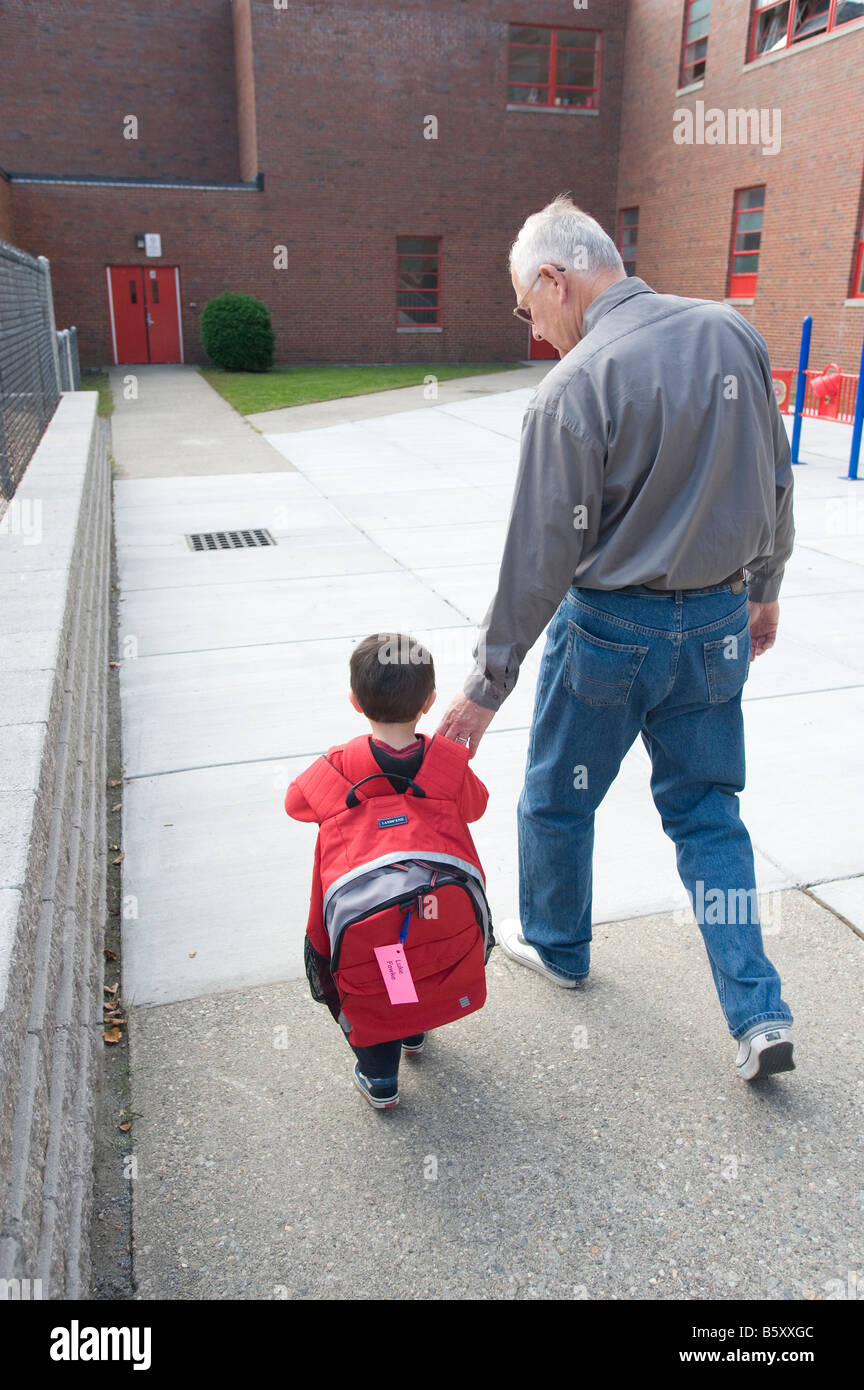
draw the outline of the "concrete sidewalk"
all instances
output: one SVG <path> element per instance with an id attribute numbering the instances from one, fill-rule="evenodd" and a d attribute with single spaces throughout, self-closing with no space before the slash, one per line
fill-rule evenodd
<path id="1" fill-rule="evenodd" d="M 464 394 L 384 409 L 401 391 L 327 404 L 317 425 L 308 408 L 255 418 L 259 437 L 186 369 L 151 369 L 137 401 L 122 401 L 116 368 L 114 438 L 124 762 L 124 896 L 135 908 L 123 923 L 124 996 L 129 1012 L 138 1179 L 135 1185 L 135 1265 L 141 1297 L 296 1297 L 823 1297 L 825 1283 L 864 1266 L 859 1230 L 847 1222 L 864 1197 L 852 1160 L 861 1096 L 859 1031 L 864 869 L 855 803 L 862 768 L 864 544 L 856 486 L 842 479 L 849 436 L 808 421 L 796 480 L 798 544 L 783 587 L 779 646 L 754 664 L 745 692 L 749 769 L 742 809 L 754 841 L 768 947 L 799 1025 L 799 1071 L 752 1089 L 739 1082 L 703 950 L 648 790 L 648 757 L 634 746 L 597 819 L 594 965 L 586 987 L 566 994 L 493 953 L 487 1008 L 433 1037 L 426 1055 L 405 1067 L 402 1106 L 377 1116 L 350 1085 L 351 1055 L 327 1012 L 309 1000 L 301 959 L 315 829 L 288 821 L 281 806 L 286 784 L 325 747 L 365 728 L 346 702 L 348 653 L 360 635 L 398 625 L 424 638 L 435 654 L 439 699 L 422 725 L 429 733 L 468 670 L 475 628 L 494 590 L 526 403 L 547 365 L 463 381 Z M 496 920 L 516 914 L 515 814 L 541 642 L 537 643 L 474 761 L 492 796 L 476 834 Z M 183 538 L 192 531 L 267 526 L 276 546 L 194 555 Z M 165 476 L 151 478 L 144 424 L 135 414 L 145 393 Z M 190 438 L 227 440 L 211 473 L 199 477 Z"/>

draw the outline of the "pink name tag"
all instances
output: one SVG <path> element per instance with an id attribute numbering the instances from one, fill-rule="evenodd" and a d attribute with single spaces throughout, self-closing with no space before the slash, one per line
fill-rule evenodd
<path id="1" fill-rule="evenodd" d="M 419 1002 L 404 950 L 400 943 L 373 948 L 374 953 L 385 983 L 389 999 L 392 1004 Z"/>

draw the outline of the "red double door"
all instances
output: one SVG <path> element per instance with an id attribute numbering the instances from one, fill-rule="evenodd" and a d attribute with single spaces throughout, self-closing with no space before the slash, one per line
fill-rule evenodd
<path id="1" fill-rule="evenodd" d="M 179 267 L 153 266 L 106 266 L 108 304 L 115 364 L 162 363 L 184 362 L 180 306 Z"/>

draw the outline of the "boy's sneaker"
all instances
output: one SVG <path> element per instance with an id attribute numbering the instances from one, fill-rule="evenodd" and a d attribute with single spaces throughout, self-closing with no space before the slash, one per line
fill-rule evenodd
<path id="1" fill-rule="evenodd" d="M 396 1106 L 399 1100 L 398 1085 L 398 1077 L 382 1078 L 367 1078 L 360 1070 L 360 1063 L 356 1062 L 353 1074 L 355 1083 L 372 1106 L 376 1108 L 390 1108 Z"/>
<path id="2" fill-rule="evenodd" d="M 776 1073 L 794 1070 L 792 1034 L 790 1026 L 781 1024 L 773 1025 L 763 1025 L 748 1037 L 740 1040 L 736 1065 L 739 1076 L 748 1081 Z"/>
<path id="3" fill-rule="evenodd" d="M 497 939 L 508 957 L 536 971 L 557 984 L 565 988 L 575 988 L 583 977 L 571 978 L 560 975 L 545 964 L 536 950 L 531 944 L 526 942 L 521 933 L 521 923 L 516 919 L 507 919 L 496 926 Z"/>
<path id="4" fill-rule="evenodd" d="M 401 1045 L 402 1055 L 409 1056 L 413 1056 L 422 1052 L 425 1046 L 426 1034 L 421 1032 L 421 1034 L 406 1038 L 401 1041 Z"/>

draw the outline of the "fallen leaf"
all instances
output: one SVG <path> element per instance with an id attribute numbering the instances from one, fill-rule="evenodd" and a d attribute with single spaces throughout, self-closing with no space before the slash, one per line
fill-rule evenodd
<path id="1" fill-rule="evenodd" d="M 192 951 L 188 953 L 189 957 L 189 958 L 193 958 L 197 955 L 197 951 Z"/>
<path id="2" fill-rule="evenodd" d="M 103 948 L 103 953 L 106 957 L 110 959 L 115 960 L 119 958 L 118 953 L 113 951 L 108 948 Z"/>
<path id="3" fill-rule="evenodd" d="M 114 668 L 122 666 L 124 663 L 121 661 L 112 660 L 108 662 L 110 668 Z"/>
<path id="4" fill-rule="evenodd" d="M 111 807 L 112 812 L 116 812 L 122 808 L 122 803 L 117 803 Z"/>
<path id="5" fill-rule="evenodd" d="M 114 994 L 116 995 L 119 989 L 119 983 L 116 983 L 110 986 L 108 985 L 104 985 L 103 988 L 106 993 Z"/>
<path id="6" fill-rule="evenodd" d="M 114 1027 L 108 1032 L 103 1033 L 103 1040 L 107 1043 L 117 1043 L 123 1038 L 122 1030 L 118 1027 Z"/>
<path id="7" fill-rule="evenodd" d="M 116 859 L 112 860 L 112 864 L 116 865 L 120 864 L 125 857 L 125 852 L 122 852 Z"/>
<path id="8" fill-rule="evenodd" d="M 110 787 L 116 787 L 122 785 L 122 778 L 118 779 L 109 779 L 107 785 Z"/>
<path id="9" fill-rule="evenodd" d="M 125 1133 L 131 1130 L 131 1121 L 125 1121 L 118 1124 L 117 1128 Z M 117 1229 L 121 1229 L 118 1226 Z"/>

